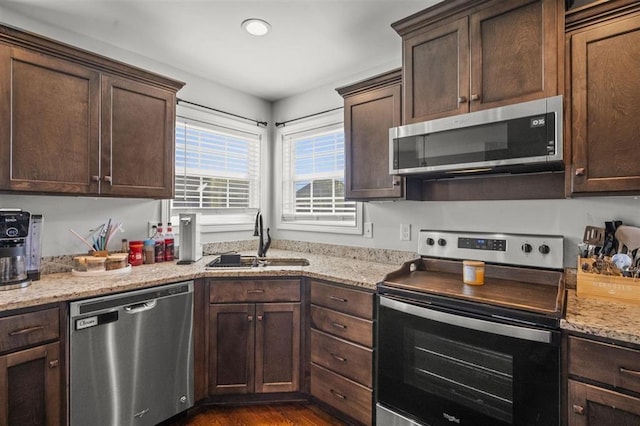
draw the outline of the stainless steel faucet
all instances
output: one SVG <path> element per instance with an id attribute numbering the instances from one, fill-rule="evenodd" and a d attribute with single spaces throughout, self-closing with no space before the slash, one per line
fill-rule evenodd
<path id="1" fill-rule="evenodd" d="M 266 233 L 267 239 L 265 243 L 264 239 L 263 226 L 263 222 L 262 215 L 260 210 L 258 210 L 255 220 L 254 235 L 259 237 L 259 244 L 257 254 L 258 257 L 262 258 L 266 257 L 269 248 L 271 243 L 270 228 L 267 228 Z"/>

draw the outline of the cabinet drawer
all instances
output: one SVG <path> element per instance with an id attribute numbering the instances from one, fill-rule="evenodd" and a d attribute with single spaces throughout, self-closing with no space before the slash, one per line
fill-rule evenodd
<path id="1" fill-rule="evenodd" d="M 210 281 L 210 303 L 245 302 L 295 302 L 300 301 L 300 287 L 299 280 L 239 280 L 235 281 Z"/>
<path id="2" fill-rule="evenodd" d="M 321 306 L 367 319 L 373 319 L 373 293 L 349 289 L 319 282 L 311 280 L 311 302 L 316 305 Z"/>
<path id="3" fill-rule="evenodd" d="M 372 424 L 372 416 L 373 396 L 371 390 L 352 381 L 314 364 L 311 364 L 311 395 L 366 425 Z"/>
<path id="4" fill-rule="evenodd" d="M 311 308 L 311 323 L 312 327 L 347 340 L 361 344 L 368 347 L 372 347 L 373 339 L 373 326 L 372 321 L 359 318 L 324 308 L 312 305 Z"/>
<path id="5" fill-rule="evenodd" d="M 336 338 L 317 330 L 311 329 L 311 361 L 321 366 L 355 381 L 370 388 L 372 387 L 372 383 L 373 353 L 372 349 L 367 348 Z"/>
<path id="6" fill-rule="evenodd" d="M 0 352 L 16 349 L 47 341 L 54 340 L 59 338 L 59 308 L 53 308 L 45 310 L 6 317 L 0 319 Z"/>
<path id="7" fill-rule="evenodd" d="M 586 378 L 600 382 L 619 388 L 640 392 L 640 351 L 574 337 L 569 337 L 569 374 Z"/>

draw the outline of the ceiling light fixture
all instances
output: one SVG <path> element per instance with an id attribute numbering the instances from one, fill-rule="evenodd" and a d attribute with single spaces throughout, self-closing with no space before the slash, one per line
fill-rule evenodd
<path id="1" fill-rule="evenodd" d="M 261 19 L 251 18 L 252 19 L 247 19 L 242 22 L 241 27 L 250 34 L 256 36 L 261 36 L 266 35 L 269 31 L 271 27 L 269 23 Z"/>

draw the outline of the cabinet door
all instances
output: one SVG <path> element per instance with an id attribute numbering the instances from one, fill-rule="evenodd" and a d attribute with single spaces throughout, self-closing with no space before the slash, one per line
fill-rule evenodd
<path id="1" fill-rule="evenodd" d="M 59 364 L 59 344 L 57 342 L 5 355 L 0 357 L 0 425 L 61 425 L 61 376 Z"/>
<path id="2" fill-rule="evenodd" d="M 99 170 L 99 111 L 100 80 L 99 73 L 79 65 L 59 59 L 23 49 L 0 46 L 0 189 L 33 192 L 48 192 L 86 194 L 97 194 Z"/>
<path id="3" fill-rule="evenodd" d="M 568 421 L 569 426 L 635 426 L 640 425 L 640 399 L 576 381 L 569 380 Z"/>
<path id="4" fill-rule="evenodd" d="M 172 198 L 174 193 L 175 95 L 169 91 L 119 77 L 102 75 L 102 160 L 101 194 L 135 197 Z"/>
<path id="5" fill-rule="evenodd" d="M 300 314 L 300 303 L 268 303 L 256 305 L 256 344 L 255 391 L 260 393 L 277 392 L 290 392 L 299 390 L 300 354 L 300 339 L 301 335 Z"/>
<path id="6" fill-rule="evenodd" d="M 471 15 L 469 35 L 471 42 L 471 76 L 470 107 L 471 111 L 531 100 L 551 96 L 558 94 L 558 40 L 559 36 L 557 0 L 518 0 L 506 2 L 498 2 L 493 6 Z"/>
<path id="7" fill-rule="evenodd" d="M 640 69 L 640 17 L 635 17 L 600 26 L 571 36 L 572 101 L 571 109 L 572 149 L 571 192 L 594 192 L 640 191 L 640 150 L 638 142 L 640 131 L 640 80 L 636 72 L 630 71 Z"/>
<path id="8" fill-rule="evenodd" d="M 469 47 L 468 18 L 464 17 L 453 22 L 434 28 L 429 27 L 424 31 L 404 39 L 403 46 L 404 51 L 403 84 L 404 95 L 403 100 L 403 118 L 405 124 L 413 123 L 468 112 L 469 80 Z"/>
<path id="9" fill-rule="evenodd" d="M 345 152 L 346 166 L 345 171 L 346 199 L 355 199 L 397 198 L 402 196 L 402 179 L 398 176 L 389 175 L 389 128 L 401 125 L 401 90 L 400 85 L 393 85 L 347 97 L 344 104 L 345 124 Z"/>
<path id="10" fill-rule="evenodd" d="M 209 342 L 209 395 L 230 394 L 246 394 L 254 391 L 253 379 L 254 375 L 254 340 L 255 304 L 233 304 L 217 305 L 209 305 L 209 319 L 210 323 Z"/>

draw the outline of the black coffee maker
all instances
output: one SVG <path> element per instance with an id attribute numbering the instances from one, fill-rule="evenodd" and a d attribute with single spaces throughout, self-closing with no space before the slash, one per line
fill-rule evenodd
<path id="1" fill-rule="evenodd" d="M 20 210 L 0 210 L 0 290 L 5 290 L 24 287 L 28 286 L 31 281 L 28 276 L 27 271 L 27 251 L 26 246 L 30 228 L 30 213 Z"/>

